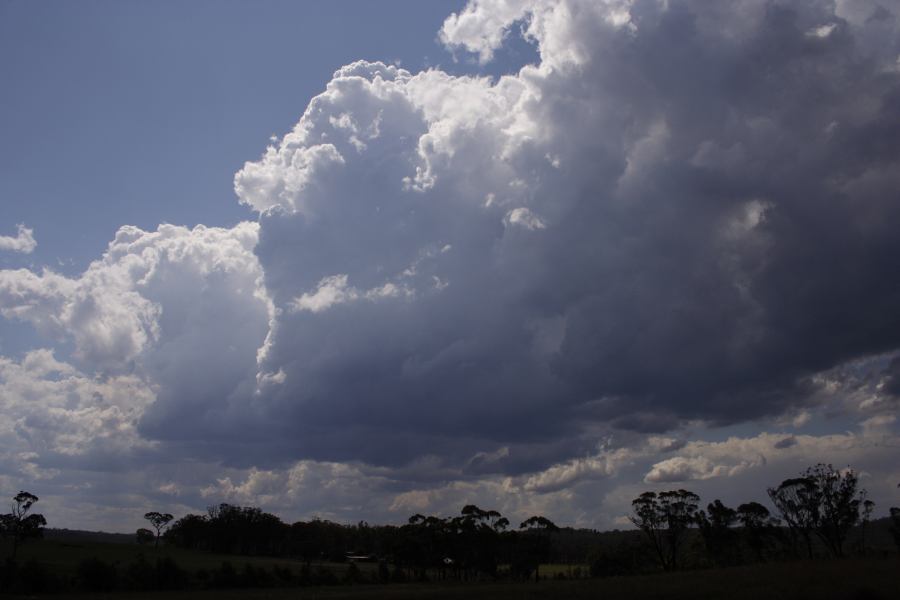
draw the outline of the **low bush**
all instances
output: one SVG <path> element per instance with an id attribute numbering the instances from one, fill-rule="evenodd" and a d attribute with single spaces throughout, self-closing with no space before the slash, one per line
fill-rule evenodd
<path id="1" fill-rule="evenodd" d="M 95 592 L 108 592 L 117 588 L 118 584 L 118 572 L 115 564 L 108 563 L 96 557 L 91 557 L 81 561 L 76 568 L 77 575 L 78 587 L 86 591 Z"/>

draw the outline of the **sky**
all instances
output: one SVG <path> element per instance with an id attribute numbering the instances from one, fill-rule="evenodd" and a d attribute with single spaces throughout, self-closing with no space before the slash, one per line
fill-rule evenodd
<path id="1" fill-rule="evenodd" d="M 896 0 L 677 0 L 479 0 L 444 2 L 0 2 L 0 494 L 35 492 L 50 526 L 129 532 L 150 509 L 182 516 L 221 502 L 258 506 L 289 521 L 319 517 L 344 522 L 401 523 L 414 513 L 450 515 L 471 502 L 518 520 L 540 513 L 560 524 L 605 529 L 627 526 L 631 500 L 643 491 L 685 488 L 731 505 L 766 500 L 766 489 L 820 461 L 856 471 L 880 515 L 900 503 L 900 236 L 900 3 Z"/>

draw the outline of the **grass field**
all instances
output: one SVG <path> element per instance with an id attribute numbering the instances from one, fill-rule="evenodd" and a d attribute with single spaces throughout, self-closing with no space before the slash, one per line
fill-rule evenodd
<path id="1" fill-rule="evenodd" d="M 163 545 L 158 548 L 133 544 L 114 544 L 85 541 L 71 542 L 56 540 L 40 540 L 27 542 L 18 551 L 19 562 L 25 562 L 32 558 L 60 573 L 74 572 L 79 562 L 86 558 L 95 557 L 108 563 L 125 564 L 132 562 L 141 554 L 150 561 L 158 557 L 169 557 L 185 570 L 193 572 L 203 569 L 210 570 L 217 568 L 226 561 L 239 568 L 246 564 L 269 569 L 275 566 L 299 569 L 300 563 L 295 560 L 260 557 L 249 557 L 214 554 L 181 549 Z M 337 563 L 322 563 L 340 574 L 348 565 Z M 357 566 L 363 571 L 367 568 L 374 569 L 375 565 L 361 564 Z M 5 556 L 9 552 L 4 545 L 0 543 L 0 553 Z M 313 563 L 314 567 L 320 563 Z"/>
<path id="2" fill-rule="evenodd" d="M 739 600 L 900 600 L 900 557 L 786 562 L 740 567 L 601 579 L 552 579 L 559 574 L 570 578 L 577 565 L 547 564 L 541 566 L 542 583 L 412 583 L 381 585 L 375 584 L 228 590 L 151 592 L 122 592 L 69 595 L 66 598 L 108 598 L 112 600 L 198 599 L 299 600 L 327 600 L 406 599 L 423 598 L 473 600 L 484 598 L 518 600 L 561 598 L 592 598 L 634 600 L 710 600 L 714 599 Z M 111 564 L 126 565 L 142 554 L 150 561 L 159 556 L 172 558 L 186 571 L 215 570 L 226 560 L 239 570 L 248 564 L 270 570 L 276 566 L 298 572 L 301 566 L 300 561 L 257 557 L 242 557 L 210 554 L 167 547 L 158 548 L 88 541 L 52 540 L 31 541 L 20 549 L 20 562 L 35 559 L 61 577 L 74 576 L 80 561 L 92 556 Z M 341 579 L 348 565 L 339 563 L 320 563 Z M 356 565 L 364 572 L 378 567 L 370 562 Z M 581 564 L 581 573 L 586 574 L 587 568 Z"/>
<path id="3" fill-rule="evenodd" d="M 154 600 L 161 597 L 170 600 L 200 599 L 295 600 L 365 600 L 378 598 L 404 600 L 427 598 L 446 600 L 475 600 L 479 599 L 516 600 L 563 599 L 648 600 L 893 600 L 900 597 L 900 560 L 888 559 L 800 562 L 677 573 L 592 580 L 544 581 L 540 583 L 408 584 L 381 586 L 373 585 L 318 588 L 206 591 L 68 596 L 71 598 L 109 598 L 113 600 Z"/>

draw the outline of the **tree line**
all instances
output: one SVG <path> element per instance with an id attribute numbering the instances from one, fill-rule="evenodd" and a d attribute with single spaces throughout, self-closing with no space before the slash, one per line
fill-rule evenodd
<path id="1" fill-rule="evenodd" d="M 123 569 L 89 557 L 78 568 L 85 589 L 104 591 L 109 581 L 129 581 L 129 589 L 168 589 L 186 587 L 238 587 L 244 585 L 310 585 L 365 581 L 384 583 L 435 580 L 542 580 L 541 564 L 564 563 L 571 565 L 566 577 L 606 576 L 823 556 L 840 557 L 868 552 L 867 537 L 874 504 L 859 486 L 858 474 L 849 469 L 841 471 L 820 463 L 766 491 L 774 511 L 753 500 L 733 508 L 716 499 L 702 509 L 699 496 L 688 490 L 646 491 L 633 500 L 630 518 L 637 531 L 600 532 L 560 527 L 544 516 L 536 515 L 515 526 L 499 512 L 468 504 L 456 516 L 413 515 L 402 525 L 341 524 L 319 519 L 289 523 L 259 508 L 221 504 L 209 507 L 205 514 L 189 514 L 176 520 L 172 514 L 150 510 L 144 516 L 150 527 L 138 529 L 135 540 L 157 554 L 155 561 L 142 558 Z M 7 590 L 31 571 L 35 580 L 46 580 L 47 573 L 34 564 L 19 566 L 16 558 L 22 543 L 41 536 L 47 520 L 32 510 L 39 498 L 24 490 L 14 497 L 10 513 L 0 516 L 0 534 L 8 540 L 9 554 L 0 575 L 0 589 Z M 297 561 L 300 572 L 275 568 L 271 573 L 249 566 L 239 572 L 226 562 L 216 572 L 188 574 L 158 550 L 161 545 L 223 555 L 280 557 Z M 890 532 L 900 550 L 900 508 L 890 508 Z M 333 562 L 348 564 L 341 579 L 328 570 Z M 356 568 L 358 561 L 375 563 L 365 569 Z"/>
<path id="2" fill-rule="evenodd" d="M 697 530 L 710 560 L 717 565 L 730 565 L 751 561 L 760 561 L 780 557 L 797 557 L 814 558 L 819 547 L 829 556 L 842 559 L 848 552 L 848 540 L 852 532 L 856 533 L 854 553 L 865 554 L 867 549 L 866 535 L 875 505 L 867 496 L 867 492 L 859 487 L 858 474 L 850 469 L 839 471 L 829 464 L 818 464 L 807 469 L 798 477 L 786 479 L 777 486 L 767 489 L 767 493 L 778 514 L 772 515 L 766 507 L 757 502 L 744 503 L 735 508 L 728 507 L 718 499 L 708 504 L 706 510 L 700 509 L 700 498 L 695 493 L 683 489 L 660 492 L 645 492 L 633 501 L 631 521 L 644 535 L 662 570 L 673 570 L 679 567 L 686 543 Z M 890 508 L 892 523 L 891 533 L 900 549 L 900 508 Z"/>
<path id="3" fill-rule="evenodd" d="M 314 562 L 372 561 L 390 563 L 394 568 L 393 579 L 424 579 L 430 575 L 442 579 L 497 578 L 500 565 L 508 565 L 510 577 L 522 579 L 538 573 L 540 563 L 549 560 L 550 533 L 559 530 L 553 522 L 542 516 L 534 516 L 522 522 L 516 530 L 511 529 L 510 521 L 494 510 L 484 510 L 473 504 L 464 507 L 458 516 L 445 518 L 415 514 L 402 526 L 371 526 L 365 522 L 349 526 L 319 519 L 286 524 L 277 517 L 254 507 L 244 507 L 221 504 L 210 508 L 205 515 L 190 514 L 174 522 L 163 537 L 165 541 L 178 547 L 224 554 L 286 556 L 298 558 L 308 565 Z M 139 534 L 148 543 L 152 539 L 145 534 Z"/>
<path id="4" fill-rule="evenodd" d="M 599 533 L 593 536 L 568 528 L 560 528 L 544 516 L 533 516 L 515 528 L 498 512 L 467 504 L 459 515 L 445 518 L 415 514 L 402 526 L 343 525 L 323 520 L 287 524 L 260 509 L 223 504 L 210 508 L 206 515 L 188 515 L 171 524 L 163 539 L 179 547 L 223 553 L 298 557 L 305 562 L 345 560 L 348 555 L 386 561 L 409 578 L 468 579 L 506 577 L 513 579 L 540 578 L 539 565 L 543 562 L 575 562 L 589 565 L 591 574 L 597 575 L 679 569 L 687 559 L 691 566 L 728 565 L 824 555 L 838 558 L 867 552 L 867 535 L 875 504 L 859 486 L 858 474 L 851 469 L 837 470 L 832 465 L 818 464 L 766 491 L 775 512 L 755 500 L 731 508 L 716 499 L 701 510 L 699 496 L 685 489 L 642 493 L 633 501 L 630 519 L 644 538 L 640 544 L 627 535 L 599 542 Z M 900 549 L 900 508 L 890 508 L 893 539 Z M 152 531 L 143 535 L 150 542 Z"/>

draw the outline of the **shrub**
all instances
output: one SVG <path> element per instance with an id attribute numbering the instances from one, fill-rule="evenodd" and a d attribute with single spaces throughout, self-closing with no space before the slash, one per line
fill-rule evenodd
<path id="1" fill-rule="evenodd" d="M 271 585 L 271 578 L 267 570 L 261 567 L 256 567 L 249 563 L 245 563 L 240 576 L 240 585 L 243 587 L 265 587 Z"/>
<path id="2" fill-rule="evenodd" d="M 238 586 L 239 582 L 237 573 L 232 564 L 228 561 L 223 561 L 219 568 L 213 572 L 213 584 L 215 587 L 228 588 L 233 588 Z"/>
<path id="3" fill-rule="evenodd" d="M 33 559 L 29 559 L 22 567 L 18 569 L 15 588 L 18 592 L 30 595 L 58 591 L 62 588 L 62 583 L 56 575 L 49 570 L 46 566 L 39 563 Z"/>
<path id="4" fill-rule="evenodd" d="M 156 539 L 155 534 L 151 530 L 144 528 L 139 528 L 136 532 L 136 542 L 141 545 L 149 545 L 154 543 Z"/>
<path id="5" fill-rule="evenodd" d="M 156 571 L 156 584 L 158 589 L 169 590 L 183 589 L 187 585 L 188 579 L 188 575 L 186 571 L 179 567 L 175 561 L 169 557 L 166 557 L 157 559 L 155 571 Z"/>
<path id="6" fill-rule="evenodd" d="M 328 568 L 320 566 L 316 571 L 312 579 L 313 584 L 318 585 L 335 585 L 339 583 L 337 576 Z"/>
<path id="7" fill-rule="evenodd" d="M 390 582 L 391 578 L 389 567 L 385 561 L 379 561 L 378 568 L 377 576 L 379 582 L 385 584 Z"/>
<path id="8" fill-rule="evenodd" d="M 293 571 L 289 567 L 277 565 L 274 565 L 272 569 L 274 578 L 281 584 L 290 584 L 294 582 L 294 576 Z"/>
<path id="9" fill-rule="evenodd" d="M 143 554 L 138 554 L 135 561 L 129 564 L 126 568 L 124 574 L 124 584 L 128 589 L 137 590 L 154 590 L 156 573 L 152 565 L 146 559 Z"/>
<path id="10" fill-rule="evenodd" d="M 312 577 L 311 570 L 308 564 L 303 564 L 300 569 L 299 578 L 299 584 L 303 586 L 312 584 Z"/>
<path id="11" fill-rule="evenodd" d="M 117 587 L 118 581 L 118 575 L 116 567 L 114 564 L 107 563 L 96 557 L 92 557 L 82 560 L 77 567 L 77 576 L 80 587 L 85 590 L 95 592 L 106 592 L 111 591 Z"/>
<path id="12" fill-rule="evenodd" d="M 358 567 L 355 563 L 351 562 L 346 570 L 344 574 L 344 582 L 350 584 L 361 583 L 363 580 L 363 575 Z"/>
<path id="13" fill-rule="evenodd" d="M 403 583 L 407 581 L 406 574 L 403 569 L 396 565 L 391 576 L 391 581 L 395 583 Z"/>

